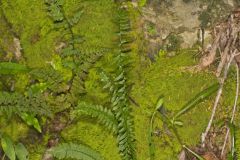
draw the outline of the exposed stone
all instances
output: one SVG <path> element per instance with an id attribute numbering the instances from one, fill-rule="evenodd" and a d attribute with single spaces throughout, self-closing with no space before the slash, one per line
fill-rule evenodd
<path id="1" fill-rule="evenodd" d="M 182 37 L 182 44 L 179 46 L 182 48 L 189 48 L 198 42 L 204 42 L 205 47 L 212 42 L 211 25 L 219 20 L 225 16 L 231 8 L 234 8 L 235 4 L 235 0 L 221 0 L 217 1 L 213 8 L 209 7 L 210 3 L 206 1 L 196 0 L 179 0 L 169 1 L 165 0 L 161 1 L 149 0 L 147 5 L 144 7 L 142 9 L 143 32 L 148 45 L 148 52 L 156 52 L 150 54 L 156 54 L 159 48 L 167 48 L 163 46 L 169 46 L 169 42 L 168 38 L 170 35 L 174 35 Z M 151 24 L 152 27 L 148 28 L 148 24 Z M 209 30 L 205 27 L 209 26 Z M 204 30 L 202 29 L 204 25 Z M 211 18 L 210 20 L 209 15 Z"/>
<path id="2" fill-rule="evenodd" d="M 195 32 L 190 32 L 186 31 L 180 34 L 183 39 L 183 43 L 181 44 L 181 48 L 191 48 L 198 40 L 198 30 L 193 31 Z"/>

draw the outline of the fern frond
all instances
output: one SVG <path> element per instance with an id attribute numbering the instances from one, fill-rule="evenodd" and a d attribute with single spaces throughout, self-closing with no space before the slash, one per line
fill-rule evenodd
<path id="1" fill-rule="evenodd" d="M 89 147 L 86 146 L 81 144 L 65 143 L 63 143 L 53 148 L 49 151 L 53 156 L 59 159 L 69 159 L 69 158 L 81 160 L 103 160 L 103 158 L 100 154 Z"/>
<path id="2" fill-rule="evenodd" d="M 26 113 L 31 113 L 44 116 L 51 117 L 52 115 L 49 108 L 50 108 L 42 95 L 38 94 L 27 96 L 25 96 L 21 94 L 16 92 L 12 93 L 4 92 L 0 92 L 0 112 L 4 112 L 10 115 L 13 113 L 17 114 L 19 113 L 23 113 L 28 112 Z"/>
<path id="3" fill-rule="evenodd" d="M 114 132 L 115 133 L 116 133 L 117 127 L 117 122 L 114 116 L 114 115 L 111 110 L 107 109 L 107 108 L 100 105 L 97 105 L 89 104 L 85 102 L 79 102 L 78 106 L 76 107 L 72 113 L 72 117 L 76 117 L 80 115 L 85 115 L 93 117 L 98 119 L 100 123 L 106 126 L 109 130 Z"/>
<path id="4" fill-rule="evenodd" d="M 60 55 L 64 58 L 70 56 L 76 55 L 79 54 L 79 50 L 75 49 L 73 49 L 73 46 L 69 46 L 69 47 L 64 48 L 61 53 L 63 53 Z"/>
<path id="5" fill-rule="evenodd" d="M 80 20 L 81 16 L 82 18 L 83 10 L 80 10 L 76 12 L 69 20 L 69 22 L 70 22 L 72 26 L 77 24 Z"/>
<path id="6" fill-rule="evenodd" d="M 80 73 L 83 72 L 88 73 L 89 69 L 91 69 L 96 62 L 102 57 L 105 52 L 105 51 L 103 48 L 102 50 L 89 52 L 88 53 L 87 55 L 82 54 L 84 56 L 78 57 L 77 61 L 81 64 L 78 64 L 78 68 L 76 68 L 76 72 Z M 86 52 L 84 53 L 86 54 Z"/>
<path id="7" fill-rule="evenodd" d="M 81 56 L 81 58 L 79 57 L 76 58 L 75 62 L 79 64 L 74 64 L 78 67 L 74 68 L 75 74 L 75 75 L 73 78 L 70 90 L 69 101 L 73 104 L 75 104 L 80 96 L 86 93 L 85 86 L 85 81 L 87 77 L 89 71 L 94 65 L 102 56 L 105 53 L 106 49 L 100 49 L 97 51 L 84 52 L 86 53 L 89 54 L 84 57 Z M 79 55 L 83 55 L 85 54 L 81 54 Z"/>
<path id="8" fill-rule="evenodd" d="M 70 90 L 68 96 L 67 94 L 67 98 L 68 102 L 72 104 L 73 106 L 77 105 L 77 103 L 79 99 L 79 97 L 80 97 L 85 94 L 86 94 L 86 92 L 84 84 L 84 80 L 80 77 L 77 75 L 76 74 L 73 78 Z"/>
<path id="9" fill-rule="evenodd" d="M 117 128 L 117 138 L 119 150 L 123 160 L 136 160 L 135 143 L 135 139 L 133 119 L 131 115 L 131 111 L 127 95 L 127 85 L 126 70 L 129 63 L 128 59 L 129 59 L 127 53 L 131 51 L 131 48 L 127 47 L 130 42 L 129 37 L 124 35 L 131 35 L 130 34 L 131 27 L 129 18 L 126 10 L 120 7 L 119 10 L 119 23 L 118 21 L 119 27 L 119 33 L 123 32 L 126 34 L 118 34 L 119 38 L 119 49 L 118 56 L 116 56 L 115 61 L 117 67 L 115 70 L 115 75 L 113 78 L 109 76 L 104 72 L 101 73 L 101 79 L 105 84 L 104 88 L 106 89 L 108 88 L 111 95 L 111 100 L 113 113 L 118 123 Z"/>
<path id="10" fill-rule="evenodd" d="M 90 48 L 83 49 L 79 49 L 77 54 L 75 54 L 75 60 L 78 64 L 78 66 L 84 65 L 86 63 L 91 63 L 93 64 L 103 56 L 103 54 L 107 52 L 109 50 L 105 48 L 94 47 L 90 47 Z"/>
<path id="11" fill-rule="evenodd" d="M 82 10 L 78 11 L 70 18 L 67 17 L 63 8 L 64 0 L 45 0 L 45 3 L 47 7 L 48 12 L 54 23 L 59 27 L 56 28 L 61 29 L 62 29 L 67 33 L 63 33 L 64 36 L 67 40 L 69 44 L 68 48 L 69 47 L 73 49 L 70 50 L 75 50 L 75 43 L 80 43 L 83 41 L 81 35 L 80 37 L 75 35 L 73 31 L 72 27 L 78 23 L 80 19 L 82 14 Z M 67 36 L 70 35 L 70 38 Z"/>
<path id="12" fill-rule="evenodd" d="M 131 111 L 128 101 L 127 92 L 126 80 L 124 71 L 122 71 L 118 76 L 113 79 L 105 74 L 103 71 L 101 75 L 102 79 L 102 81 L 106 84 L 103 88 L 108 88 L 111 95 L 112 96 L 111 101 L 113 108 L 113 112 L 118 122 L 117 129 L 117 138 L 119 150 L 121 155 L 124 160 L 132 160 L 136 159 L 135 146 L 134 130 L 133 126 L 134 126 L 131 114 L 130 115 Z"/>
<path id="13" fill-rule="evenodd" d="M 47 5 L 47 9 L 49 13 L 49 14 L 55 23 L 56 22 L 62 22 L 64 20 L 64 16 L 61 10 L 62 4 L 63 6 L 63 0 L 45 0 L 45 4 Z"/>
<path id="14" fill-rule="evenodd" d="M 30 69 L 23 65 L 17 63 L 9 62 L 0 62 L 0 74 L 5 74 L 3 75 L 7 74 L 11 75 L 21 73 L 25 73 L 29 71 L 30 71 Z"/>
<path id="15" fill-rule="evenodd" d="M 55 70 L 52 68 L 38 68 L 40 69 L 35 69 L 30 72 L 30 76 L 31 74 L 33 78 L 38 80 L 38 81 L 46 83 L 48 88 L 53 91 L 56 92 L 62 92 L 66 87 L 65 83 L 64 85 L 64 80 L 62 74 L 56 70 Z"/>

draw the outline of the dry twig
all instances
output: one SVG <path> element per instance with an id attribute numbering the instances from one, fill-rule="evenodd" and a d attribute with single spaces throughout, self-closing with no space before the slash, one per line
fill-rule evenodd
<path id="1" fill-rule="evenodd" d="M 236 87 L 236 92 L 234 104 L 232 113 L 231 117 L 231 121 L 229 122 L 233 123 L 234 119 L 237 106 L 237 103 L 239 95 L 239 68 L 237 64 L 236 65 L 236 69 L 237 73 L 236 71 L 237 75 L 236 74 L 237 78 Z M 221 153 L 221 157 L 223 158 L 224 153 L 227 142 L 229 135 L 230 130 L 228 126 L 224 142 Z"/>
<path id="2" fill-rule="evenodd" d="M 202 147 L 205 147 L 205 141 L 212 124 L 216 111 L 220 98 L 221 97 L 224 84 L 225 81 L 227 77 L 228 73 L 228 71 L 233 60 L 235 56 L 236 50 L 231 54 L 231 56 L 228 61 L 228 62 L 225 66 L 225 67 L 224 71 L 223 76 L 220 80 L 220 84 L 216 98 L 214 104 L 212 112 L 211 117 L 208 124 L 206 129 L 204 133 L 202 133 Z"/>

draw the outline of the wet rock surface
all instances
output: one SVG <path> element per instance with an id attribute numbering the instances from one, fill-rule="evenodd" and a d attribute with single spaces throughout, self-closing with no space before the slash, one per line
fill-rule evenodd
<path id="1" fill-rule="evenodd" d="M 196 45 L 202 45 L 203 38 L 205 43 L 204 47 L 205 46 L 212 41 L 212 37 L 211 33 L 212 27 L 218 23 L 226 18 L 233 9 L 237 7 L 237 1 L 233 0 L 206 1 L 204 0 L 166 0 L 162 1 L 158 0 L 149 0 L 145 6 L 140 9 L 141 13 L 141 21 L 143 33 L 146 41 L 147 46 L 147 52 L 148 57 L 154 57 L 155 54 L 158 54 L 159 50 L 162 49 L 175 52 L 180 48 L 190 48 Z M 136 2 L 133 1 L 133 6 L 138 7 Z"/>

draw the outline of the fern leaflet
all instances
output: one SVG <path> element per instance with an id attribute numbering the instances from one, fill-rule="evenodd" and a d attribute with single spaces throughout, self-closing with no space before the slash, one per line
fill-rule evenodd
<path id="1" fill-rule="evenodd" d="M 116 56 L 115 61 L 117 67 L 115 70 L 116 75 L 113 78 L 109 76 L 104 72 L 101 73 L 102 80 L 105 84 L 104 88 L 106 89 L 108 88 L 111 95 L 112 108 L 114 115 L 118 122 L 117 129 L 117 138 L 119 150 L 123 160 L 136 160 L 135 143 L 135 139 L 133 119 L 131 115 L 131 111 L 127 95 L 127 81 L 126 72 L 129 62 L 129 58 L 127 54 L 132 49 L 128 46 L 131 41 L 129 41 L 128 35 L 130 35 L 131 25 L 128 16 L 127 10 L 119 6 L 118 20 L 119 30 L 118 38 L 119 36 L 119 49 L 118 56 Z M 122 31 L 125 34 L 121 34 Z"/>
<path id="2" fill-rule="evenodd" d="M 23 113 L 28 112 L 26 113 L 31 113 L 39 115 L 51 117 L 52 115 L 49 109 L 49 107 L 47 103 L 42 95 L 38 94 L 27 96 L 25 96 L 19 93 L 16 93 L 0 92 L 0 112 L 4 112 L 10 115 L 13 113 L 20 114 L 18 113 Z"/>
<path id="3" fill-rule="evenodd" d="M 78 106 L 76 107 L 72 113 L 72 116 L 75 117 L 79 116 L 80 115 L 87 115 L 96 118 L 111 131 L 114 131 L 112 132 L 116 133 L 117 127 L 117 122 L 114 116 L 114 115 L 111 110 L 107 109 L 107 108 L 100 105 L 87 104 L 86 102 L 79 102 Z"/>
<path id="4" fill-rule="evenodd" d="M 71 158 L 81 160 L 103 160 L 103 158 L 99 153 L 88 147 L 84 145 L 80 144 L 67 143 L 63 143 L 53 148 L 49 151 L 53 156 L 59 159 L 67 159 Z"/>
<path id="5" fill-rule="evenodd" d="M 41 82 L 47 83 L 47 87 L 51 90 L 57 92 L 62 92 L 68 89 L 65 83 L 64 82 L 63 77 L 61 73 L 57 71 L 52 68 L 41 68 L 37 69 L 33 69 L 30 73 L 34 79 L 36 79 Z"/>

